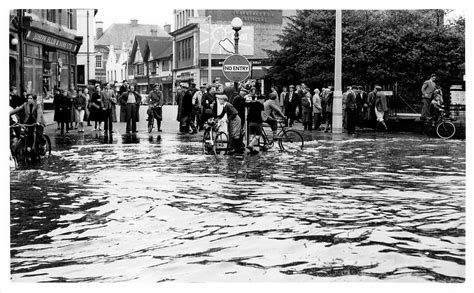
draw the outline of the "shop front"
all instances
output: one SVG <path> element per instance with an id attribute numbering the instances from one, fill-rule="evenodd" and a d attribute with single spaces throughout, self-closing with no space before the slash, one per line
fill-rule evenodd
<path id="1" fill-rule="evenodd" d="M 69 90 L 72 87 L 76 87 L 77 83 L 76 76 L 76 58 L 82 39 L 77 37 L 74 40 L 32 27 L 25 32 L 23 60 L 24 69 L 19 73 L 23 75 L 24 91 L 38 95 L 42 95 L 45 97 L 51 96 L 52 90 L 56 87 Z M 19 72 L 16 70 L 10 73 L 10 79 L 14 79 L 13 75 Z"/>

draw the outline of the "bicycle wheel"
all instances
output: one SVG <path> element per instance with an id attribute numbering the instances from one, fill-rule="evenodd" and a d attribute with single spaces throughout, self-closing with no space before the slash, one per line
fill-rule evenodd
<path id="1" fill-rule="evenodd" d="M 228 136 L 227 134 L 223 132 L 218 132 L 214 140 L 213 149 L 215 155 L 219 155 L 217 154 L 223 155 L 227 154 L 229 143 Z"/>
<path id="2" fill-rule="evenodd" d="M 442 121 L 444 122 L 439 123 L 436 128 L 436 132 L 439 137 L 444 139 L 448 139 L 455 135 L 456 130 L 455 126 L 452 122 L 446 121 Z"/>
<path id="3" fill-rule="evenodd" d="M 152 131 L 154 122 L 154 118 L 149 118 L 148 125 L 148 132 L 151 133 Z"/>
<path id="4" fill-rule="evenodd" d="M 45 140 L 44 150 L 43 151 L 44 155 L 51 156 L 51 143 L 50 139 L 48 135 L 43 135 Z"/>
<path id="5" fill-rule="evenodd" d="M 304 140 L 302 135 L 298 132 L 294 130 L 286 130 L 281 133 L 281 137 L 279 139 L 279 146 L 282 151 L 294 152 L 302 150 L 304 145 Z"/>
<path id="6" fill-rule="evenodd" d="M 211 143 L 210 131 L 206 130 L 205 130 L 203 134 L 202 145 L 202 150 L 203 154 L 207 154 L 214 153 Z"/>
<path id="7" fill-rule="evenodd" d="M 267 150 L 273 147 L 274 143 L 273 139 L 269 139 L 266 133 L 266 132 L 263 131 L 258 144 L 260 150 L 263 151 Z"/>

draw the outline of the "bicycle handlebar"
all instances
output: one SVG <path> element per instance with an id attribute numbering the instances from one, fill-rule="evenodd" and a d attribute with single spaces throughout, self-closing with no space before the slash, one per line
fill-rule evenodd
<path id="1" fill-rule="evenodd" d="M 16 123 L 12 125 L 10 125 L 10 128 L 19 127 L 30 127 L 39 125 L 37 123 L 31 124 L 26 124 Z"/>

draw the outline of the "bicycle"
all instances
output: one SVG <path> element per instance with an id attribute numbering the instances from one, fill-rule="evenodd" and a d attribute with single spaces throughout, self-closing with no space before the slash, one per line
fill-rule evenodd
<path id="1" fill-rule="evenodd" d="M 37 124 L 24 124 L 16 123 L 12 125 L 11 124 L 10 128 L 20 128 L 20 135 L 16 141 L 17 142 L 12 142 L 10 147 L 12 155 L 16 165 L 20 162 L 24 163 L 26 167 L 30 162 L 33 163 L 39 160 L 43 156 L 47 155 L 49 157 L 51 154 L 51 143 L 50 139 L 48 135 L 44 134 L 40 137 L 36 137 L 35 141 L 31 148 L 27 144 L 28 133 L 27 131 L 28 127 L 33 127 L 33 136 L 37 136 Z"/>
<path id="2" fill-rule="evenodd" d="M 287 129 L 285 125 L 285 120 L 278 120 L 278 123 L 281 129 L 277 132 L 277 136 L 276 136 L 280 150 L 281 151 L 293 152 L 302 151 L 304 146 L 304 139 L 302 135 L 298 131 L 291 129 Z M 262 126 L 262 137 L 263 139 L 259 141 L 259 148 L 265 150 L 273 147 L 275 140 L 269 138 L 269 137 Z"/>
<path id="3" fill-rule="evenodd" d="M 203 154 L 212 154 L 216 155 L 220 154 L 223 155 L 227 154 L 229 144 L 228 135 L 224 132 L 218 130 L 220 125 L 216 119 L 211 118 L 205 122 L 204 126 L 204 130 L 202 142 L 202 146 Z"/>
<path id="4" fill-rule="evenodd" d="M 442 110 L 437 119 L 434 121 L 430 118 L 426 120 L 425 125 L 425 131 L 428 135 L 432 134 L 436 134 L 440 138 L 444 139 L 448 139 L 454 136 L 456 132 L 456 126 L 451 122 L 456 120 L 451 118 Z"/>
<path id="5" fill-rule="evenodd" d="M 157 113 L 159 106 L 152 106 L 150 113 L 148 116 L 148 132 L 151 133 L 153 129 L 154 125 L 155 118 L 156 120 L 160 115 Z M 158 124 L 157 127 L 159 126 Z"/>

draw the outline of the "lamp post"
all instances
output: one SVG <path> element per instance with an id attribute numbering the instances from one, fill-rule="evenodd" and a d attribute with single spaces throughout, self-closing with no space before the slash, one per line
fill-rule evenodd
<path id="1" fill-rule="evenodd" d="M 208 15 L 209 36 L 208 45 L 209 45 L 208 58 L 208 85 L 210 85 L 212 81 L 212 61 L 211 52 L 212 48 L 211 43 L 212 39 L 211 36 L 212 28 L 211 23 L 212 19 L 211 15 Z"/>
<path id="2" fill-rule="evenodd" d="M 231 22 L 232 27 L 235 32 L 234 37 L 234 42 L 235 40 L 234 47 L 234 52 L 235 54 L 239 54 L 238 47 L 239 36 L 239 32 L 241 29 L 243 25 L 243 21 L 238 17 L 235 17 Z M 237 91 L 238 91 L 238 83 L 236 82 L 234 82 L 234 90 Z"/>

